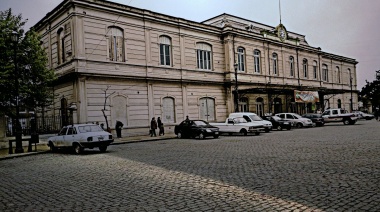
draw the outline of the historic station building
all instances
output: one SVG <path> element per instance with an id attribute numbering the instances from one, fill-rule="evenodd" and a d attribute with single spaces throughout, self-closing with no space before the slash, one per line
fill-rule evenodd
<path id="1" fill-rule="evenodd" d="M 319 47 L 310 46 L 303 35 L 288 31 L 282 23 L 275 27 L 227 14 L 222 14 L 200 23 L 108 1 L 90 0 L 65 0 L 35 25 L 34 29 L 43 36 L 43 45 L 49 57 L 49 65 L 59 75 L 53 90 L 57 97 L 53 106 L 46 109 L 45 114 L 58 114 L 62 116 L 64 124 L 72 116 L 75 123 L 97 122 L 105 124 L 105 115 L 112 129 L 118 119 L 130 133 L 146 133 L 151 117 L 161 117 L 167 127 L 180 122 L 188 115 L 191 119 L 202 119 L 210 121 L 224 121 L 227 115 L 236 110 L 253 112 L 261 115 L 265 113 L 294 112 L 301 114 L 329 107 L 340 107 L 348 110 L 357 109 L 357 79 L 356 60 L 322 51 Z"/>

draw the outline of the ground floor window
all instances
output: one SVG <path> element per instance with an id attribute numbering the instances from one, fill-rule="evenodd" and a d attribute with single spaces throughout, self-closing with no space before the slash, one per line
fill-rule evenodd
<path id="1" fill-rule="evenodd" d="M 244 97 L 242 98 L 240 98 L 239 101 L 239 111 L 242 112 L 249 112 L 248 98 Z"/>
<path id="2" fill-rule="evenodd" d="M 264 114 L 264 102 L 263 98 L 260 97 L 256 99 L 256 114 L 259 116 L 263 116 Z"/>
<path id="3" fill-rule="evenodd" d="M 215 101 L 214 99 L 209 97 L 204 97 L 206 98 L 201 98 L 199 101 L 200 104 L 199 109 L 200 119 L 206 120 L 207 121 L 211 121 L 215 120 Z"/>

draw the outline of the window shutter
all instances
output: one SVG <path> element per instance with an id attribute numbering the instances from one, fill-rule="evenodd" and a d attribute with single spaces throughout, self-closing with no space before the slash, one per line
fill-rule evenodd
<path id="1" fill-rule="evenodd" d="M 117 52 L 117 56 L 116 61 L 124 61 L 123 54 L 123 37 L 116 37 L 117 45 L 116 44 L 117 49 L 116 54 Z"/>
<path id="2" fill-rule="evenodd" d="M 111 61 L 114 61 L 114 45 L 115 47 L 114 42 L 114 36 L 110 36 L 109 43 L 109 57 Z"/>

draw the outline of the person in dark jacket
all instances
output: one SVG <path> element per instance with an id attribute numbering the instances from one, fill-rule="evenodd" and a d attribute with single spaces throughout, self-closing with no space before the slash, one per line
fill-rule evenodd
<path id="1" fill-rule="evenodd" d="M 121 138 L 121 131 L 123 127 L 123 123 L 119 121 L 116 121 L 115 129 L 116 129 L 117 134 L 117 138 Z"/>
<path id="2" fill-rule="evenodd" d="M 155 117 L 153 117 L 150 124 L 151 134 L 151 138 L 153 135 L 156 136 L 157 123 L 155 119 Z"/>
<path id="3" fill-rule="evenodd" d="M 159 136 L 162 135 L 164 135 L 164 129 L 163 124 L 160 117 L 158 117 L 157 122 L 159 130 Z"/>

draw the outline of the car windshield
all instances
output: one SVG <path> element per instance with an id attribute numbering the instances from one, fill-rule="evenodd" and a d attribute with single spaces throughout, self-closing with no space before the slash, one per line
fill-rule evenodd
<path id="1" fill-rule="evenodd" d="M 101 126 L 95 125 L 87 125 L 83 126 L 79 126 L 78 129 L 80 133 L 93 132 L 97 132 L 104 131 L 99 127 Z"/>
<path id="2" fill-rule="evenodd" d="M 304 118 L 303 117 L 297 114 L 291 114 L 298 119 L 300 118 Z"/>
<path id="3" fill-rule="evenodd" d="M 273 116 L 271 117 L 275 120 L 281 120 L 281 118 L 277 116 Z"/>
<path id="4" fill-rule="evenodd" d="M 254 121 L 261 121 L 264 120 L 260 117 L 256 115 L 249 115 L 250 118 Z"/>
<path id="5" fill-rule="evenodd" d="M 67 127 L 63 127 L 58 134 L 59 135 L 66 135 Z"/>
<path id="6" fill-rule="evenodd" d="M 207 126 L 208 124 L 206 122 L 199 120 L 195 121 L 194 120 L 194 124 L 198 126 Z"/>

